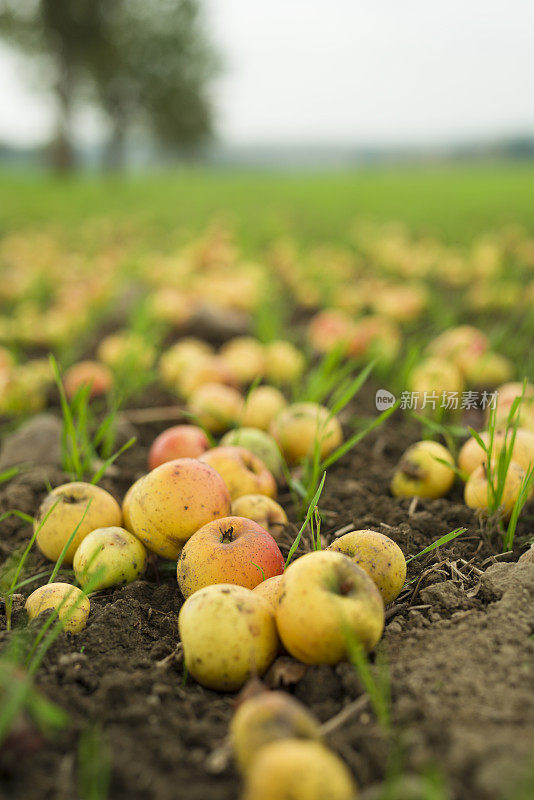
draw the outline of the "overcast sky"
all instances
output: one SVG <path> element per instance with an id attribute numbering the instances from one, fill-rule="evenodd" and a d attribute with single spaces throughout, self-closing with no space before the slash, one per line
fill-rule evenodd
<path id="1" fill-rule="evenodd" d="M 530 0 L 444 0 L 440 3 L 421 0 L 205 0 L 207 25 L 225 60 L 225 72 L 214 87 L 221 138 L 236 143 L 331 143 L 380 144 L 433 142 L 494 137 L 511 133 L 534 133 L 534 2 Z M 0 46 L 0 140 L 29 144 L 46 140 L 53 128 L 53 109 L 47 96 L 29 88 L 20 58 Z M 96 114 L 86 114 L 77 126 L 86 141 L 96 137 L 101 126 Z"/>

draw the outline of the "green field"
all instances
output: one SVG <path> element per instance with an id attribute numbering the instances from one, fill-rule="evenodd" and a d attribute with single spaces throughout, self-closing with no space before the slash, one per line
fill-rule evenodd
<path id="1" fill-rule="evenodd" d="M 329 239 L 343 242 L 354 218 L 364 216 L 384 220 L 403 220 L 414 232 L 435 234 L 449 241 L 468 242 L 473 235 L 510 223 L 520 224 L 530 231 L 534 230 L 534 163 L 503 164 L 462 166 L 407 166 L 403 168 L 376 168 L 350 172 L 308 173 L 185 170 L 155 175 L 133 175 L 122 178 L 79 177 L 58 179 L 42 175 L 4 173 L 0 180 L 0 232 L 43 223 L 74 229 L 87 218 L 102 217 L 141 226 L 165 238 L 173 230 L 185 234 L 203 229 L 214 215 L 221 214 L 232 223 L 240 240 L 253 246 L 263 245 L 274 236 L 289 233 L 307 242 Z"/>

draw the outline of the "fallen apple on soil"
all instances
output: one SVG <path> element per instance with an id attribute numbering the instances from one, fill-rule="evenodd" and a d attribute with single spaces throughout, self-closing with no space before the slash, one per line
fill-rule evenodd
<path id="1" fill-rule="evenodd" d="M 217 434 L 223 433 L 232 427 L 239 423 L 243 407 L 243 397 L 235 388 L 219 383 L 207 383 L 198 387 L 189 398 L 187 407 L 194 420 L 212 433 Z"/>
<path id="2" fill-rule="evenodd" d="M 263 580 L 253 588 L 253 592 L 261 596 L 269 605 L 273 614 L 275 614 L 280 594 L 283 576 L 283 573 Z"/>
<path id="3" fill-rule="evenodd" d="M 270 424 L 279 411 L 287 405 L 287 402 L 280 390 L 272 386 L 258 386 L 250 391 L 245 400 L 241 420 L 242 426 L 268 431 Z"/>
<path id="4" fill-rule="evenodd" d="M 454 467 L 454 460 L 450 452 L 442 445 L 436 442 L 425 440 L 416 443 L 408 448 L 402 456 L 391 482 L 391 490 L 393 495 L 397 497 L 409 497 L 436 498 L 443 497 L 451 488 L 454 482 L 455 474 L 453 469 L 448 467 L 436 459 L 448 462 Z"/>
<path id="5" fill-rule="evenodd" d="M 45 497 L 38 510 L 35 518 L 34 529 L 38 528 L 49 511 L 56 505 L 37 534 L 36 542 L 38 547 L 45 556 L 52 561 L 57 561 L 64 547 L 77 526 L 79 527 L 65 554 L 64 563 L 70 565 L 78 547 L 85 537 L 96 528 L 118 526 L 122 525 L 122 514 L 119 504 L 109 493 L 100 487 L 82 482 L 72 482 L 55 488 Z"/>
<path id="6" fill-rule="evenodd" d="M 274 618 L 267 603 L 247 588 L 230 584 L 215 584 L 199 590 L 186 600 L 180 611 L 178 619 L 180 638 L 183 645 L 185 665 L 190 675 L 200 683 L 208 688 L 220 691 L 234 691 L 242 687 L 252 675 L 262 676 L 277 655 L 279 643 Z"/>
<path id="7" fill-rule="evenodd" d="M 230 509 L 230 495 L 222 477 L 213 468 L 199 460 L 186 458 L 164 463 L 136 482 L 128 499 L 128 520 L 133 533 L 147 548 L 161 557 L 174 560 L 190 536 L 210 521 L 228 516 Z"/>
<path id="8" fill-rule="evenodd" d="M 303 402 L 290 405 L 283 409 L 275 418 L 271 424 L 270 429 L 271 434 L 277 442 L 288 463 L 295 464 L 301 461 L 308 456 L 312 456 L 317 442 L 319 447 L 321 458 L 324 458 L 334 451 L 343 441 L 342 429 L 338 419 L 324 406 L 310 402 Z"/>
<path id="9" fill-rule="evenodd" d="M 56 582 L 40 587 L 30 594 L 26 601 L 25 607 L 30 621 L 46 610 L 53 609 L 57 611 L 60 620 L 64 620 L 64 629 L 70 633 L 78 633 L 85 627 L 90 610 L 90 601 L 79 588 L 63 582 Z"/>
<path id="10" fill-rule="evenodd" d="M 143 572 L 145 567 L 147 554 L 144 545 L 130 532 L 120 527 L 108 527 L 94 530 L 86 536 L 79 546 L 74 557 L 73 566 L 76 579 L 82 588 L 91 585 L 91 591 L 97 591 L 113 586 L 118 586 L 130 583 L 137 579 Z"/>
<path id="11" fill-rule="evenodd" d="M 278 482 L 283 479 L 283 460 L 278 445 L 272 436 L 268 432 L 253 428 L 240 427 L 225 434 L 220 441 L 220 446 L 239 446 L 244 448 L 251 452 L 261 460 L 272 474 Z"/>
<path id="12" fill-rule="evenodd" d="M 289 342 L 281 340 L 277 340 L 269 343 L 265 348 L 265 374 L 267 378 L 277 384 L 290 384 L 297 380 L 303 373 L 305 365 L 305 359 L 303 355 L 294 345 Z"/>
<path id="13" fill-rule="evenodd" d="M 162 354 L 158 364 L 158 368 L 159 374 L 164 384 L 169 387 L 176 390 L 183 375 L 201 361 L 209 359 L 213 354 L 213 349 L 207 342 L 193 337 L 186 337 L 172 346 Z"/>
<path id="14" fill-rule="evenodd" d="M 391 603 L 399 594 L 403 588 L 406 577 L 406 561 L 401 549 L 392 539 L 376 531 L 366 529 L 349 532 L 336 539 L 327 549 L 342 553 L 347 556 L 370 576 L 379 590 L 385 604 Z"/>
<path id="15" fill-rule="evenodd" d="M 229 490 L 231 499 L 234 500 L 243 495 L 252 494 L 262 494 L 272 498 L 276 497 L 277 489 L 275 479 L 262 460 L 244 447 L 230 446 L 220 446 L 207 451 L 198 459 L 203 463 L 208 464 L 220 474 Z"/>
<path id="16" fill-rule="evenodd" d="M 308 553 L 290 564 L 284 573 L 276 615 L 277 626 L 282 642 L 290 654 L 307 664 L 336 664 L 345 659 L 348 652 L 348 637 L 354 637 L 367 651 L 372 650 L 381 637 L 384 625 L 384 604 L 378 588 L 365 571 L 343 554 L 327 550 Z"/>
<path id="17" fill-rule="evenodd" d="M 254 521 L 260 525 L 271 534 L 275 540 L 278 540 L 283 533 L 284 529 L 288 522 L 287 516 L 283 508 L 273 499 L 265 495 L 257 494 L 249 494 L 247 495 L 242 495 L 232 502 L 232 515 L 241 517 L 245 517 Z"/>
<path id="18" fill-rule="evenodd" d="M 81 386 L 86 386 L 90 387 L 89 395 L 91 398 L 104 395 L 111 390 L 113 383 L 113 375 L 110 369 L 106 365 L 95 361 L 85 360 L 77 363 L 64 372 L 63 383 L 66 395 L 68 399 L 72 399 Z"/>
<path id="19" fill-rule="evenodd" d="M 164 463 L 180 458 L 198 458 L 209 448 L 210 443 L 206 434 L 200 427 L 193 425 L 176 425 L 167 429 L 157 436 L 150 448 L 148 458 L 148 468 L 152 470 Z"/>
<path id="20" fill-rule="evenodd" d="M 219 356 L 226 365 L 231 373 L 235 376 L 240 384 L 250 384 L 259 376 L 263 375 L 265 368 L 265 358 L 264 349 L 261 343 L 252 337 L 244 336 L 231 339 L 222 346 L 219 352 Z"/>
<path id="21" fill-rule="evenodd" d="M 206 524 L 195 533 L 191 537 L 184 546 L 178 559 L 177 574 L 178 583 L 183 596 L 187 598 L 199 589 L 212 584 L 227 583 L 236 584 L 251 589 L 266 579 L 282 573 L 284 569 L 284 560 L 276 542 L 270 534 L 258 524 L 249 519 L 233 516 L 229 516 Z"/>
<path id="22" fill-rule="evenodd" d="M 304 741 L 300 739 L 289 738 L 269 743 L 260 749 L 247 772 L 242 800 L 272 800 L 276 799 L 299 800 L 356 800 L 357 790 L 352 775 L 343 761 L 323 744 L 313 741 Z"/>
<path id="23" fill-rule="evenodd" d="M 479 465 L 470 475 L 465 485 L 464 498 L 467 506 L 478 511 L 484 516 L 489 516 L 491 504 L 491 491 L 487 467 L 485 463 Z M 508 520 L 519 494 L 522 481 L 525 475 L 524 470 L 516 462 L 511 461 L 506 475 L 499 512 L 504 520 Z M 493 472 L 492 483 L 496 485 L 497 462 L 492 462 L 492 468 Z"/>
<path id="24" fill-rule="evenodd" d="M 237 764 L 241 772 L 246 774 L 258 752 L 266 745 L 274 741 L 290 739 L 310 740 L 319 742 L 323 739 L 319 723 L 303 704 L 287 693 L 279 691 L 261 691 L 260 693 L 243 701 L 236 710 L 230 723 L 230 741 Z"/>
<path id="25" fill-rule="evenodd" d="M 534 462 L 534 432 L 519 427 L 516 431 L 514 444 L 512 450 L 512 460 L 526 471 Z M 475 437 L 471 437 L 463 445 L 458 456 L 458 468 L 469 475 L 479 466 L 488 460 L 488 456 Z M 504 431 L 496 431 L 493 438 L 493 444 L 491 458 L 497 460 L 504 446 L 507 451 L 511 445 L 512 437 L 511 430 L 506 437 Z M 479 434 L 485 445 L 489 447 L 490 441 L 490 434 L 486 431 Z"/>

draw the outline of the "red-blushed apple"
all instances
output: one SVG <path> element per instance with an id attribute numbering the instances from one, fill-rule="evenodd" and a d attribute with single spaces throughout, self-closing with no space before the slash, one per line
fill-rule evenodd
<path id="1" fill-rule="evenodd" d="M 170 427 L 156 437 L 149 450 L 148 463 L 149 471 L 166 462 L 180 458 L 198 458 L 210 447 L 210 443 L 205 432 L 198 426 L 184 424 Z"/>
<path id="2" fill-rule="evenodd" d="M 198 459 L 217 470 L 224 480 L 228 488 L 232 501 L 245 494 L 262 494 L 272 498 L 276 497 L 277 488 L 275 479 L 261 460 L 244 447 L 226 446 L 220 446 L 207 451 Z"/>
<path id="3" fill-rule="evenodd" d="M 189 597 L 181 608 L 178 620 L 180 638 L 183 646 L 185 664 L 189 674 L 200 683 L 208 688 L 220 691 L 234 691 L 242 687 L 250 677 L 263 675 L 277 655 L 279 644 L 274 618 L 266 602 L 250 590 L 238 585 L 226 584 L 214 584 L 199 590 Z"/>
<path id="4" fill-rule="evenodd" d="M 324 354 L 328 353 L 334 349 L 339 347 L 346 353 L 349 348 L 349 343 L 353 334 L 354 324 L 349 315 L 342 311 L 334 309 L 330 309 L 318 312 L 312 319 L 308 328 L 308 339 L 313 348 L 317 353 Z"/>
<path id="5" fill-rule="evenodd" d="M 149 550 L 164 558 L 175 560 L 184 544 L 195 532 L 210 521 L 229 516 L 231 502 L 229 492 L 221 476 L 212 467 L 196 459 L 183 458 L 164 463 L 150 472 L 134 484 L 128 503 L 128 519 L 131 530 Z"/>
<path id="6" fill-rule="evenodd" d="M 207 523 L 195 533 L 184 546 L 178 560 L 177 573 L 178 584 L 182 593 L 186 598 L 203 587 L 213 584 L 230 583 L 252 589 L 265 579 L 281 574 L 284 569 L 284 560 L 276 542 L 270 534 L 258 524 L 246 518 L 231 516 Z"/>
<path id="7" fill-rule="evenodd" d="M 276 613 L 277 626 L 283 644 L 292 656 L 307 664 L 327 664 L 334 665 L 347 658 L 353 639 L 368 651 L 372 650 L 380 639 L 384 625 L 384 604 L 378 588 L 366 572 L 345 555 L 331 551 L 324 550 L 309 553 L 297 559 L 286 569 L 283 578 Z"/>
<path id="8" fill-rule="evenodd" d="M 63 383 L 66 395 L 68 399 L 72 399 L 78 389 L 82 386 L 90 386 L 90 397 L 95 397 L 104 395 L 111 390 L 113 383 L 113 375 L 110 369 L 106 365 L 95 361 L 85 360 L 77 363 L 65 371 L 63 378 Z"/>

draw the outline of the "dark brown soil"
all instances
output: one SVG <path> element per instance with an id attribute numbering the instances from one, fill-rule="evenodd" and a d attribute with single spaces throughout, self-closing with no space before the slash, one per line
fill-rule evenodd
<path id="1" fill-rule="evenodd" d="M 356 712 L 330 734 L 329 741 L 351 767 L 365 797 L 375 796 L 372 787 L 394 773 L 438 776 L 426 789 L 420 783 L 402 798 L 469 800 L 493 800 L 519 797 L 515 790 L 534 750 L 534 564 L 496 563 L 497 540 L 485 534 L 475 516 L 463 505 L 459 485 L 446 500 L 412 502 L 392 498 L 387 490 L 392 469 L 405 447 L 420 436 L 416 426 L 396 417 L 330 470 L 321 504 L 325 543 L 343 527 L 374 528 L 392 537 L 411 556 L 459 525 L 468 529 L 463 536 L 409 564 L 408 587 L 388 612 L 387 630 L 377 651 L 388 664 L 391 682 L 393 735 L 389 736 L 377 721 L 371 705 L 363 699 Z M 38 685 L 47 696 L 69 712 L 70 728 L 35 748 L 29 736 L 10 741 L 0 754 L 0 797 L 15 800 L 72 800 L 80 796 L 77 787 L 77 741 L 89 723 L 99 723 L 111 750 L 112 774 L 109 796 L 113 800 L 234 800 L 239 793 L 240 780 L 223 746 L 236 696 L 211 692 L 185 679 L 178 646 L 177 615 L 182 601 L 172 569 L 151 567 L 145 579 L 120 589 L 103 592 L 91 599 L 92 610 L 86 630 L 74 637 L 63 634 L 51 648 L 38 675 Z M 282 657 L 269 672 L 266 681 L 296 694 L 324 723 L 362 696 L 363 688 L 352 665 L 295 670 Z M 32 515 L 46 492 L 45 475 L 53 486 L 68 479 L 59 469 L 36 467 L 0 487 L 0 513 L 14 507 Z M 102 484 L 119 498 L 145 467 L 148 444 L 166 423 L 135 425 L 140 442 L 122 457 Z M 3 523 L 0 551 L 2 561 L 28 538 L 28 527 L 14 518 Z M 521 542 L 531 533 L 528 518 L 519 526 L 517 550 L 505 559 L 517 561 Z M 48 566 L 36 553 L 31 560 L 31 575 Z M 16 601 L 14 622 L 24 625 L 23 599 Z M 451 793 L 431 794 L 431 787 L 443 778 Z M 376 675 L 383 675 L 383 666 L 375 666 Z M 163 400 L 152 396 L 145 404 Z"/>

